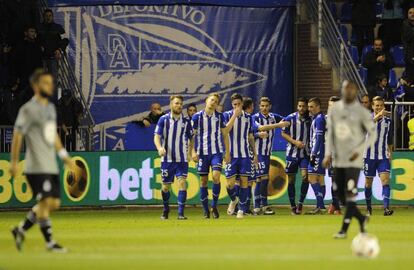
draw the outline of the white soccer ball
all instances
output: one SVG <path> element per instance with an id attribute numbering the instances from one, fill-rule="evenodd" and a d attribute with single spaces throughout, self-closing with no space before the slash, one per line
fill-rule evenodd
<path id="1" fill-rule="evenodd" d="M 378 240 L 374 235 L 372 235 L 364 233 L 359 233 L 352 241 L 351 248 L 354 255 L 358 257 L 372 259 L 377 257 L 380 251 L 380 248 Z"/>

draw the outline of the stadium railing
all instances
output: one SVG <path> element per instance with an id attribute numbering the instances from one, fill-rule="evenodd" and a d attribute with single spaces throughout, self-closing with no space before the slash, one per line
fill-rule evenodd
<path id="1" fill-rule="evenodd" d="M 333 81 L 341 82 L 346 79 L 356 82 L 360 90 L 359 95 L 360 97 L 368 92 L 366 88 L 351 55 L 344 40 L 336 21 L 326 0 L 308 0 L 306 1 L 300 1 L 302 5 L 306 5 L 308 13 L 308 18 L 313 24 L 317 25 L 318 34 L 319 61 L 322 63 L 324 57 L 324 53 L 327 54 L 330 63 L 335 71 L 334 75 L 337 79 Z"/>
<path id="2" fill-rule="evenodd" d="M 400 102 L 385 102 L 386 107 L 391 113 L 392 118 L 393 122 L 393 143 L 395 151 L 400 151 L 409 150 L 409 138 L 410 134 L 408 129 L 407 122 L 413 118 L 414 118 L 414 102 Z"/>

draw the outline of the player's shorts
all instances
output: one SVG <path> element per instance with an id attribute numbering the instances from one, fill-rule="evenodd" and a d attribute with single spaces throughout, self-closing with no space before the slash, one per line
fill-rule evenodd
<path id="1" fill-rule="evenodd" d="M 386 173 L 390 173 L 390 160 L 388 159 L 375 160 L 373 159 L 365 159 L 364 162 L 364 172 L 365 176 L 370 177 L 375 177 L 376 175 L 377 170 L 379 174 Z"/>
<path id="2" fill-rule="evenodd" d="M 169 184 L 174 182 L 174 177 L 186 177 L 188 173 L 188 163 L 186 162 L 162 162 L 161 164 L 161 168 L 162 182 L 166 184 Z"/>
<path id="3" fill-rule="evenodd" d="M 245 176 L 249 177 L 249 175 L 251 175 L 251 162 L 250 158 L 232 158 L 230 164 L 226 164 L 225 170 L 225 174 L 226 178 L 230 178 L 237 175 L 241 176 Z"/>
<path id="4" fill-rule="evenodd" d="M 252 158 L 250 159 L 251 165 L 251 172 L 249 176 L 248 177 L 248 182 L 252 182 L 256 181 L 258 173 L 258 169 L 256 167 Z"/>
<path id="5" fill-rule="evenodd" d="M 208 175 L 210 167 L 211 167 L 213 171 L 220 171 L 221 173 L 222 168 L 223 154 L 221 153 L 215 153 L 217 154 L 209 155 L 203 155 L 199 156 L 199 159 L 197 167 L 199 176 L 200 175 Z"/>
<path id="6" fill-rule="evenodd" d="M 308 174 L 325 175 L 325 168 L 323 168 L 322 163 L 322 158 L 317 156 L 316 155 L 314 164 L 313 166 L 309 160 L 308 170 Z"/>
<path id="7" fill-rule="evenodd" d="M 332 187 L 334 192 L 337 194 L 341 202 L 344 204 L 346 203 L 346 198 L 355 198 L 358 194 L 358 188 L 357 186 L 360 172 L 360 168 L 335 168 L 333 175 L 334 175 Z"/>
<path id="8" fill-rule="evenodd" d="M 49 198 L 60 198 L 60 183 L 58 175 L 50 174 L 27 174 L 26 177 L 29 184 L 32 190 L 33 196 L 37 201 L 41 201 L 42 199 Z"/>
<path id="9" fill-rule="evenodd" d="M 297 173 L 299 168 L 302 170 L 306 170 L 308 169 L 309 161 L 308 157 L 300 158 L 295 158 L 287 157 L 286 160 L 286 167 L 285 172 L 288 174 L 295 174 Z"/>
<path id="10" fill-rule="evenodd" d="M 270 156 L 258 155 L 258 167 L 256 177 L 261 177 L 266 176 L 269 174 L 270 164 Z"/>

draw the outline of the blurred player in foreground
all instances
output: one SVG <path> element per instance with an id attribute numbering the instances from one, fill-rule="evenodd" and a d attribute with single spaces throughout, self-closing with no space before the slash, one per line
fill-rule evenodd
<path id="1" fill-rule="evenodd" d="M 342 87 L 342 99 L 334 104 L 328 114 L 328 119 L 326 153 L 323 163 L 324 167 L 328 168 L 333 160 L 334 176 L 333 190 L 338 194 L 339 199 L 346 205 L 346 209 L 340 231 L 334 235 L 335 239 L 346 238 L 347 232 L 352 218 L 355 217 L 358 221 L 360 225 L 360 230 L 362 233 L 366 232 L 366 224 L 369 218 L 361 214 L 356 205 L 358 190 L 357 184 L 363 160 L 363 156 L 364 150 L 375 142 L 376 138 L 376 133 L 374 124 L 369 112 L 357 101 L 357 87 L 355 83 L 348 81 L 344 81 Z"/>
<path id="2" fill-rule="evenodd" d="M 52 239 L 52 225 L 49 217 L 51 212 L 60 208 L 60 190 L 59 171 L 56 157 L 56 153 L 72 171 L 76 171 L 76 166 L 63 146 L 57 133 L 56 112 L 55 106 L 48 100 L 54 94 L 54 82 L 51 74 L 41 70 L 37 70 L 31 77 L 31 85 L 34 91 L 34 97 L 20 108 L 14 129 L 11 153 L 11 163 L 10 172 L 13 177 L 19 176 L 20 170 L 18 165 L 21 146 L 24 137 L 26 145 L 25 165 L 24 173 L 38 203 L 28 212 L 23 222 L 12 230 L 17 249 L 20 251 L 25 238 L 25 234 L 34 224 L 38 223 L 42 234 L 46 242 L 46 247 L 49 251 L 65 253 L 67 250 Z"/>
<path id="3" fill-rule="evenodd" d="M 161 160 L 162 189 L 161 191 L 164 207 L 161 219 L 168 219 L 169 213 L 169 202 L 171 185 L 176 177 L 178 181 L 179 190 L 178 195 L 178 219 L 183 220 L 187 219 L 184 214 L 184 209 L 187 196 L 187 189 L 186 182 L 188 171 L 188 157 L 191 154 L 193 146 L 193 131 L 190 120 L 182 114 L 183 106 L 183 97 L 178 95 L 174 95 L 170 97 L 170 113 L 163 115 L 159 120 L 155 129 L 154 142 Z"/>

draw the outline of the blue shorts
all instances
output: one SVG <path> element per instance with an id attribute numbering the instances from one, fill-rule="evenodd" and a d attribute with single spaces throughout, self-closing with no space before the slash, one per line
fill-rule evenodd
<path id="1" fill-rule="evenodd" d="M 258 167 L 256 177 L 261 177 L 269 175 L 270 163 L 270 156 L 258 155 Z"/>
<path id="2" fill-rule="evenodd" d="M 325 168 L 323 168 L 322 163 L 323 158 L 316 156 L 315 159 L 315 164 L 312 166 L 309 160 L 308 170 L 308 174 L 325 175 Z"/>
<path id="3" fill-rule="evenodd" d="M 378 174 L 385 173 L 390 173 L 390 160 L 388 159 L 375 160 L 369 159 L 365 159 L 364 162 L 364 170 L 365 176 L 370 177 L 374 177 L 376 176 L 376 172 L 378 172 Z"/>
<path id="4" fill-rule="evenodd" d="M 166 184 L 169 184 L 174 182 L 174 177 L 186 177 L 188 173 L 188 163 L 186 162 L 162 162 L 161 164 L 161 168 L 162 182 Z"/>
<path id="5" fill-rule="evenodd" d="M 211 167 L 213 171 L 220 171 L 221 173 L 222 168 L 223 154 L 221 153 L 215 153 L 217 154 L 209 155 L 203 155 L 199 156 L 199 159 L 197 167 L 199 176 L 200 175 L 208 175 L 209 173 L 210 167 Z"/>
<path id="6" fill-rule="evenodd" d="M 297 173 L 299 168 L 302 170 L 303 169 L 308 169 L 309 161 L 308 157 L 300 158 L 295 158 L 287 157 L 286 160 L 286 167 L 285 172 L 288 174 L 295 174 Z"/>
<path id="7" fill-rule="evenodd" d="M 232 158 L 230 164 L 226 164 L 225 170 L 225 174 L 226 178 L 230 178 L 237 175 L 242 176 L 247 176 L 247 177 L 251 176 L 251 162 L 250 158 Z"/>

